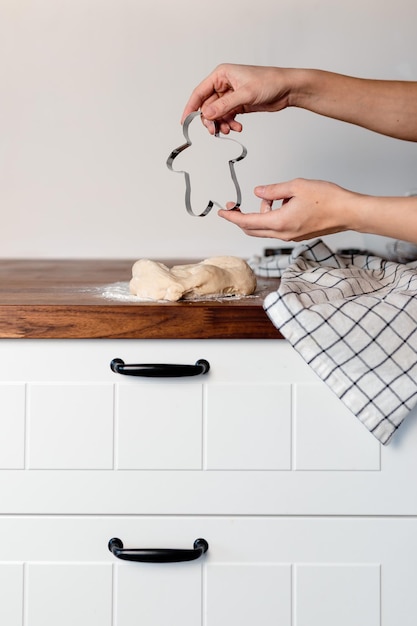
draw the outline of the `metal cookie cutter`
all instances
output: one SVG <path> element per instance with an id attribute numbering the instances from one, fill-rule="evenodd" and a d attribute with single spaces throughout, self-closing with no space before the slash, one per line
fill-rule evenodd
<path id="1" fill-rule="evenodd" d="M 184 171 L 174 170 L 173 165 L 174 159 L 183 151 L 192 145 L 189 135 L 189 125 L 196 116 L 201 116 L 201 111 L 193 112 L 187 116 L 183 124 L 183 134 L 186 139 L 186 143 L 172 151 L 167 160 L 167 166 L 172 172 L 184 174 L 186 186 L 185 201 L 186 209 L 189 215 L 203 217 L 207 215 L 215 204 L 221 208 L 223 208 L 217 201 L 210 200 L 202 213 L 195 213 L 192 208 L 191 203 L 191 185 L 189 172 Z M 241 192 L 234 168 L 234 164 L 244 158 L 247 154 L 247 149 L 239 142 L 231 138 L 220 136 L 220 132 L 215 121 L 215 138 L 233 141 L 241 147 L 241 153 L 238 157 L 228 161 L 231 177 L 236 190 L 236 204 L 229 210 L 238 209 L 241 203 Z"/>

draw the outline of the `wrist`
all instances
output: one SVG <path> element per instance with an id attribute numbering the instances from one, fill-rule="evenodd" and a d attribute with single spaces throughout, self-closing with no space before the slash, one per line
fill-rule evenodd
<path id="1" fill-rule="evenodd" d="M 289 106 L 311 110 L 315 109 L 314 108 L 311 103 L 318 98 L 320 91 L 320 84 L 323 72 L 312 69 L 289 69 L 288 81 L 290 86 L 289 95 Z"/>

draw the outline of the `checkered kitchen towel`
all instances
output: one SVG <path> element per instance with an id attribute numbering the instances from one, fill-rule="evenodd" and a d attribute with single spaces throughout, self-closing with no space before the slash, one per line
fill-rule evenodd
<path id="1" fill-rule="evenodd" d="M 386 444 L 406 416 L 417 402 L 417 261 L 401 264 L 369 255 L 341 256 L 332 252 L 323 241 L 318 240 L 309 244 L 297 246 L 292 255 L 290 265 L 283 271 L 279 290 L 266 296 L 264 307 L 272 322 L 312 368 L 381 443 Z"/>

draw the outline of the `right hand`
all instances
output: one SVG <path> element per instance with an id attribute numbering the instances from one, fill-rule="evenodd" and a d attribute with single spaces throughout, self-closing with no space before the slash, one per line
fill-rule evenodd
<path id="1" fill-rule="evenodd" d="M 243 125 L 235 120 L 237 114 L 259 111 L 277 111 L 283 109 L 289 105 L 290 86 L 288 73 L 292 70 L 270 67 L 223 64 L 218 67 L 195 88 L 183 112 L 182 121 L 191 113 L 201 109 L 203 121 L 211 133 L 214 133 L 214 126 L 211 122 L 216 121 L 219 129 L 223 134 L 228 134 L 231 130 L 240 132 Z"/>

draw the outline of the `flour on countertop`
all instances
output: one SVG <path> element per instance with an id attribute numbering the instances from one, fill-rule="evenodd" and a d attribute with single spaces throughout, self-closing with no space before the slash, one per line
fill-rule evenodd
<path id="1" fill-rule="evenodd" d="M 161 302 L 166 303 L 166 300 L 161 300 L 157 301 L 136 296 L 130 293 L 129 288 L 129 282 L 117 282 L 101 287 L 98 294 L 103 297 L 112 300 L 118 300 L 118 301 L 135 303 L 142 302 Z M 232 295 L 226 296 L 222 295 L 204 296 L 196 297 L 186 300 L 186 302 L 201 301 L 226 301 L 260 297 L 256 293 L 251 295 Z M 185 300 L 180 300 L 180 302 L 185 302 Z"/>

